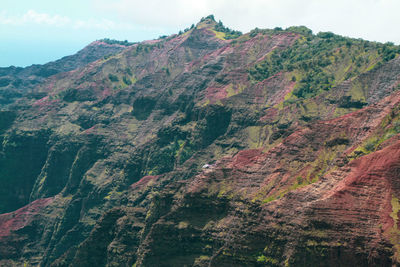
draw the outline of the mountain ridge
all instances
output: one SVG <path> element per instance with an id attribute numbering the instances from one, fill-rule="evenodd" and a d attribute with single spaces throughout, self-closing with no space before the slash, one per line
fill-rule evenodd
<path id="1" fill-rule="evenodd" d="M 1 173 L 0 232 L 0 265 L 79 266 L 217 266 L 338 266 L 391 266 L 399 263 L 398 233 L 399 163 L 399 100 L 400 68 L 399 47 L 343 37 L 328 33 L 313 34 L 304 27 L 268 30 L 257 29 L 245 34 L 229 30 L 209 16 L 180 34 L 126 46 L 98 41 L 91 46 L 101 46 L 91 61 L 82 54 L 69 66 L 61 66 L 58 72 L 27 86 L 6 85 L 1 92 L 19 91 L 12 102 L 4 102 L 0 116 L 1 149 L 0 162 Z M 228 33 L 236 38 L 225 38 Z"/>

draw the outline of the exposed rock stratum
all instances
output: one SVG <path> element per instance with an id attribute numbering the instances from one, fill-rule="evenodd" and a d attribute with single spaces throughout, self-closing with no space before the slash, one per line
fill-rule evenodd
<path id="1" fill-rule="evenodd" d="M 117 42 L 96 41 L 76 54 L 51 63 L 23 68 L 0 68 L 0 266 L 368 266 L 400 266 L 400 48 L 390 43 L 383 44 L 342 37 L 331 33 L 314 34 L 305 27 L 268 30 L 256 29 L 246 34 L 229 30 L 209 16 L 183 33 L 140 43 L 122 45 Z"/>

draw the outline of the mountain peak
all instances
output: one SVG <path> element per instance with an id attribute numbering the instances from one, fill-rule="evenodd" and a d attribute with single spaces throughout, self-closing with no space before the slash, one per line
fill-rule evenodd
<path id="1" fill-rule="evenodd" d="M 205 21 L 211 21 L 216 22 L 215 18 L 213 14 L 211 14 L 206 17 L 202 18 L 200 22 Z"/>
<path id="2" fill-rule="evenodd" d="M 0 266 L 92 266 L 208 266 L 212 265 L 241 266 L 314 266 L 323 264 L 329 266 L 400 266 L 399 230 L 400 192 L 399 170 L 400 158 L 400 46 L 368 42 L 327 33 L 314 34 L 305 27 L 256 29 L 243 36 L 225 26 L 211 15 L 177 35 L 143 42 L 126 48 L 125 41 L 101 40 L 73 55 L 47 65 L 16 69 L 0 69 Z"/>
<path id="3" fill-rule="evenodd" d="M 199 29 L 206 28 L 216 33 L 217 37 L 224 40 L 229 39 L 234 39 L 242 35 L 242 32 L 234 30 L 231 29 L 225 26 L 224 25 L 220 19 L 218 22 L 214 19 L 214 15 L 210 15 L 202 18 L 198 24 L 197 22 L 196 28 Z"/>
<path id="4" fill-rule="evenodd" d="M 217 23 L 214 17 L 214 15 L 210 15 L 206 17 L 204 17 L 197 23 L 196 28 L 204 28 L 215 27 L 215 26 Z"/>

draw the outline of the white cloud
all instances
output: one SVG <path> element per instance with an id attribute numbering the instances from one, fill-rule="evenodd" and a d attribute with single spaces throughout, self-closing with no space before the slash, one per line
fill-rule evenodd
<path id="1" fill-rule="evenodd" d="M 17 16 L 11 16 L 4 12 L 0 13 L 0 25 L 23 26 L 35 24 L 37 25 L 59 27 L 78 29 L 85 29 L 112 30 L 116 29 L 123 30 L 130 30 L 134 28 L 132 24 L 126 23 L 116 22 L 106 19 L 89 19 L 85 20 L 75 19 L 65 16 L 57 15 L 59 14 L 53 15 L 45 13 L 41 13 L 34 10 L 28 10 L 25 14 Z"/>
<path id="2" fill-rule="evenodd" d="M 213 14 L 231 28 L 247 32 L 256 27 L 263 28 L 286 27 L 296 25 L 304 25 L 310 28 L 315 32 L 322 31 L 329 31 L 348 36 L 384 42 L 391 41 L 400 44 L 400 35 L 397 28 L 400 23 L 400 17 L 398 13 L 400 6 L 400 0 L 245 0 L 139 0 L 91 0 L 92 13 L 87 15 L 94 19 L 79 19 L 57 14 L 50 14 L 29 10 L 24 14 L 13 16 L 0 11 L 0 25 L 15 25 L 20 26 L 33 25 L 48 26 L 69 29 L 121 31 L 135 31 L 156 32 L 162 34 L 176 32 L 197 22 L 202 17 Z"/>
<path id="3" fill-rule="evenodd" d="M 296 25 L 304 25 L 316 31 L 332 31 L 336 33 L 349 36 L 381 41 L 394 41 L 400 44 L 400 36 L 397 28 L 400 23 L 400 17 L 398 13 L 400 6 L 400 0 L 245 0 L 151 0 L 144 1 L 134 0 L 92 0 L 98 9 L 108 13 L 114 12 L 124 19 L 136 24 L 156 28 L 182 28 L 196 22 L 202 17 L 213 13 L 217 19 L 221 19 L 227 26 L 246 32 L 256 27 L 263 28 L 272 28 L 276 26 L 285 27 Z"/>
<path id="4" fill-rule="evenodd" d="M 27 13 L 22 16 L 22 18 L 21 22 L 24 23 L 32 23 L 57 26 L 64 26 L 70 23 L 71 23 L 71 19 L 67 17 L 58 15 L 51 15 L 44 13 L 39 13 L 33 10 L 29 10 Z"/>

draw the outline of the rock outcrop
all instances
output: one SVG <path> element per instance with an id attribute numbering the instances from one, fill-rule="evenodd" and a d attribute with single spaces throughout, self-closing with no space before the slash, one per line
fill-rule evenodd
<path id="1" fill-rule="evenodd" d="M 0 244 L 0 266 L 336 266 L 395 266 L 400 264 L 400 92 L 400 48 L 396 46 L 346 38 L 329 33 L 312 34 L 306 27 L 292 27 L 285 30 L 255 30 L 243 35 L 226 28 L 209 16 L 181 34 L 135 44 L 121 45 L 116 42 L 96 41 L 75 55 L 44 65 L 25 68 L 4 68 L 0 70 Z"/>

